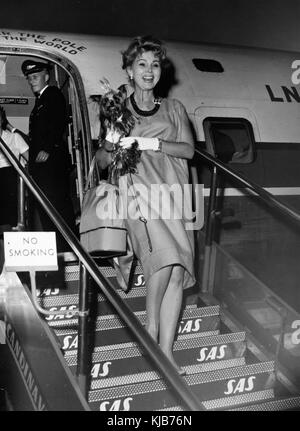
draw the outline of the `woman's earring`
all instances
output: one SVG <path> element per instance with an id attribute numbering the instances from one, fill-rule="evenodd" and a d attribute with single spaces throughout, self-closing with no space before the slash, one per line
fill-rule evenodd
<path id="1" fill-rule="evenodd" d="M 133 79 L 133 75 L 130 75 L 129 78 L 131 82 Z"/>

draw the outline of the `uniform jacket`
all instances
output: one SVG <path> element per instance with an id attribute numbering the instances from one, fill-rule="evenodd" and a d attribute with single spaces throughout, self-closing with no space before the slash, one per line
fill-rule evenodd
<path id="1" fill-rule="evenodd" d="M 29 153 L 30 165 L 33 166 L 34 161 L 38 153 L 43 150 L 50 154 L 49 163 L 54 162 L 54 159 L 62 157 L 62 152 L 65 153 L 65 147 L 66 145 L 63 141 L 63 137 L 67 121 L 67 116 L 66 105 L 64 97 L 60 90 L 54 86 L 49 86 L 44 91 L 37 99 L 34 107 L 31 113 L 29 123 L 29 128 L 30 148 Z"/>

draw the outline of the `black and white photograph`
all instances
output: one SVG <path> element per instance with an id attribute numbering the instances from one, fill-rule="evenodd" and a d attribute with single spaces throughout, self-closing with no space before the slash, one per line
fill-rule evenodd
<path id="1" fill-rule="evenodd" d="M 9 0 L 1 0 L 0 36 L 0 412 L 99 412 L 99 424 L 106 429 L 153 429 L 169 426 L 188 430 L 200 425 L 201 412 L 269 412 L 300 411 L 300 2 L 296 0 L 129 0 Z"/>

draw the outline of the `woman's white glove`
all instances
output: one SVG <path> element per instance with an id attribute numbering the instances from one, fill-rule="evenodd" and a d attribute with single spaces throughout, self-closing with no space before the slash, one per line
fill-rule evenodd
<path id="1" fill-rule="evenodd" d="M 105 140 L 113 144 L 115 144 L 119 142 L 121 135 L 119 132 L 113 129 L 108 129 L 107 136 L 106 134 Z"/>
<path id="2" fill-rule="evenodd" d="M 138 142 L 138 149 L 143 151 L 144 150 L 149 150 L 158 151 L 159 147 L 159 139 L 157 138 L 134 137 L 133 137 L 129 136 L 131 137 L 125 137 L 121 139 L 119 145 L 124 148 L 126 149 L 130 147 L 134 142 Z"/>

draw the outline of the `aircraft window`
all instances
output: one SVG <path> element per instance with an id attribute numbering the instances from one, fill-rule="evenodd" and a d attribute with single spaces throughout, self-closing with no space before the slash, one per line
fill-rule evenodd
<path id="1" fill-rule="evenodd" d="M 247 120 L 241 119 L 227 119 L 208 119 L 204 120 L 204 128 L 207 139 L 206 140 L 208 147 L 215 156 L 221 161 L 225 163 L 251 163 L 254 159 L 254 138 L 251 125 Z"/>
<path id="2" fill-rule="evenodd" d="M 196 58 L 192 59 L 192 61 L 195 66 L 197 70 L 199 70 L 203 72 L 207 72 L 220 73 L 224 72 L 224 69 L 220 62 L 210 59 L 203 59 Z"/>

